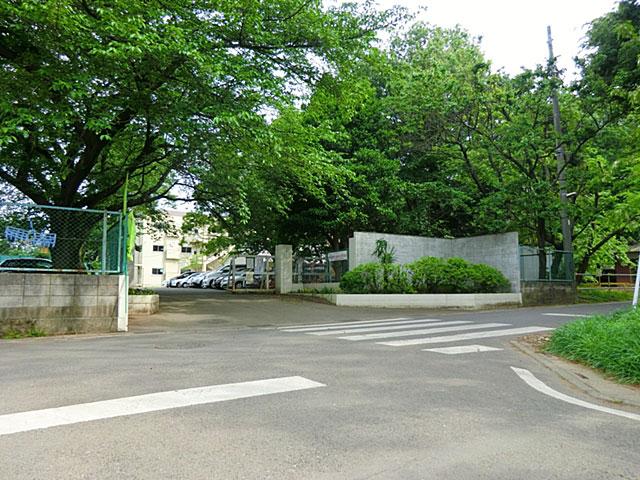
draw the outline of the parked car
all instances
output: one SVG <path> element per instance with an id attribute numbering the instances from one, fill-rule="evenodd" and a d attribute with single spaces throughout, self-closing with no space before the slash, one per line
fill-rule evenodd
<path id="1" fill-rule="evenodd" d="M 253 282 L 251 285 L 247 285 L 247 273 L 249 272 L 253 273 L 253 269 L 244 269 L 241 271 L 237 271 L 235 275 L 232 280 L 231 275 L 226 275 L 220 278 L 216 283 L 216 288 L 221 289 L 226 289 L 231 288 L 230 285 L 234 285 L 236 289 L 249 287 L 253 286 L 257 282 L 259 285 L 260 281 L 261 274 L 253 275 Z"/>
<path id="2" fill-rule="evenodd" d="M 190 288 L 197 288 L 201 286 L 202 282 L 203 279 L 206 273 L 202 272 L 189 276 L 186 282 L 186 286 Z"/>
<path id="3" fill-rule="evenodd" d="M 49 270 L 53 268 L 53 264 L 51 260 L 45 258 L 31 257 L 22 257 L 20 258 L 6 258 L 0 261 L 0 271 L 10 271 L 14 269 L 44 270 Z"/>
<path id="4" fill-rule="evenodd" d="M 178 279 L 175 283 L 176 288 L 185 288 L 188 286 L 187 283 L 191 277 L 200 274 L 197 272 L 191 272 L 189 275 L 182 278 Z"/>
<path id="5" fill-rule="evenodd" d="M 229 275 L 231 269 L 231 265 L 226 265 L 211 272 L 207 272 L 204 277 L 202 283 L 202 288 L 215 288 L 215 282 L 222 277 Z M 236 265 L 235 269 L 237 273 L 246 269 L 246 265 Z"/>
<path id="6" fill-rule="evenodd" d="M 184 272 L 181 274 L 168 280 L 167 286 L 173 288 L 177 287 L 177 281 L 186 278 L 194 273 L 195 272 L 189 271 L 186 272 Z"/>

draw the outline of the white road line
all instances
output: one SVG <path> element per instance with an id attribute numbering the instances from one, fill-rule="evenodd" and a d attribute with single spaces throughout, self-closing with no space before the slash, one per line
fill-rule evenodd
<path id="1" fill-rule="evenodd" d="M 356 324 L 342 324 L 335 326 L 315 327 L 311 327 L 291 329 L 284 329 L 280 331 L 292 333 L 302 333 L 314 331 L 326 331 L 353 328 L 357 328 L 399 325 L 409 325 L 419 323 L 437 322 L 443 320 L 437 319 L 414 319 L 416 320 L 396 321 L 375 322 Z"/>
<path id="2" fill-rule="evenodd" d="M 374 320 L 353 321 L 343 322 L 339 322 L 320 324 L 311 324 L 293 325 L 278 327 L 279 330 L 293 329 L 302 328 L 311 328 L 324 327 L 339 326 L 350 325 L 365 324 L 383 322 L 389 322 L 407 320 L 420 320 L 420 319 L 405 317 L 399 318 L 382 319 Z"/>
<path id="3" fill-rule="evenodd" d="M 511 368 L 523 381 L 536 390 L 544 394 L 565 402 L 575 405 L 594 410 L 623 417 L 638 421 L 640 421 L 640 415 L 594 404 L 563 394 L 551 388 L 534 376 L 530 371 L 521 368 L 511 367 Z"/>
<path id="4" fill-rule="evenodd" d="M 278 378 L 176 390 L 81 404 L 2 415 L 0 415 L 0 436 L 70 424 L 111 418 L 224 401 L 320 387 L 326 386 L 299 376 Z"/>
<path id="5" fill-rule="evenodd" d="M 456 331 L 475 330 L 479 329 L 501 327 L 506 326 L 510 326 L 510 324 L 498 323 L 488 323 L 486 324 L 476 324 L 451 327 L 433 328 L 395 332 L 371 334 L 357 335 L 338 337 L 341 339 L 354 341 L 380 339 L 385 338 L 393 338 L 409 336 L 426 335 L 437 333 L 442 333 Z"/>
<path id="6" fill-rule="evenodd" d="M 579 314 L 556 313 L 544 313 L 541 315 L 548 316 L 568 317 L 589 317 L 589 315 Z"/>
<path id="7" fill-rule="evenodd" d="M 524 334 L 542 331 L 553 330 L 553 328 L 533 326 L 531 327 L 527 327 L 499 330 L 495 331 L 471 333 L 454 335 L 416 339 L 402 340 L 387 342 L 377 342 L 377 344 L 391 346 L 401 346 L 425 344 L 438 343 L 442 343 L 458 341 L 463 341 L 480 338 L 486 338 Z"/>
<path id="8" fill-rule="evenodd" d="M 388 331 L 413 329 L 428 326 L 427 327 L 473 323 L 470 321 L 452 321 L 448 322 L 442 321 L 429 320 L 418 323 L 420 324 L 402 325 L 394 325 L 384 326 L 368 327 L 318 332 L 306 332 L 307 334 L 320 336 L 342 334 L 366 332 Z"/>
<path id="9" fill-rule="evenodd" d="M 466 345 L 464 346 L 444 347 L 428 349 L 423 349 L 423 351 L 426 351 L 444 354 L 450 354 L 448 355 L 456 354 L 475 353 L 479 352 L 496 351 L 501 351 L 501 348 L 492 347 L 480 345 Z"/>

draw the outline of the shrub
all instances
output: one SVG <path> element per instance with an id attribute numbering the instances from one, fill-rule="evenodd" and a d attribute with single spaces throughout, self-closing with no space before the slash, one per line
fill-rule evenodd
<path id="1" fill-rule="evenodd" d="M 413 288 L 420 293 L 491 293 L 509 291 L 510 284 L 503 274 L 494 268 L 483 264 L 472 264 L 460 258 L 451 258 L 446 260 L 433 257 L 424 257 L 407 266 L 411 274 Z"/>
<path id="2" fill-rule="evenodd" d="M 445 266 L 446 262 L 442 259 L 434 257 L 423 257 L 407 266 L 411 273 L 412 283 L 415 290 L 419 293 L 433 293 L 437 292 L 439 286 L 443 281 L 445 273 Z"/>
<path id="3" fill-rule="evenodd" d="M 340 284 L 340 289 L 346 293 L 368 294 L 377 293 L 414 293 L 408 272 L 403 266 L 395 264 L 366 263 L 359 266 L 343 275 Z"/>
<path id="4" fill-rule="evenodd" d="M 490 266 L 483 264 L 471 264 L 471 275 L 473 279 L 474 287 L 474 293 L 494 293 L 509 292 L 511 287 L 509 280 L 498 270 Z"/>
<path id="5" fill-rule="evenodd" d="M 380 293 L 382 289 L 382 265 L 375 263 L 366 263 L 360 265 L 344 274 L 341 279 L 340 284 L 340 288 L 346 293 L 354 293 L 358 294 L 373 293 Z"/>
<path id="6" fill-rule="evenodd" d="M 443 259 L 432 257 L 424 257 L 408 265 L 371 263 L 363 264 L 344 274 L 340 283 L 341 290 L 347 293 L 466 293 L 484 293 L 509 292 L 510 284 L 503 274 L 494 268 L 483 264 L 472 264 L 460 258 Z"/>

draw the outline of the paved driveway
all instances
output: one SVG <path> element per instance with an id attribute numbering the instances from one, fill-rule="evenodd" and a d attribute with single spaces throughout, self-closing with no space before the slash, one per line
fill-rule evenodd
<path id="1" fill-rule="evenodd" d="M 553 390 L 593 403 L 540 365 L 510 348 L 511 335 L 493 335 L 510 329 L 554 327 L 581 314 L 610 310 L 620 305 L 553 307 L 475 313 L 353 309 L 289 300 L 188 290 L 163 292 L 163 315 L 132 321 L 132 334 L 37 339 L 1 343 L 0 448 L 3 478 L 208 479 L 476 479 L 480 478 L 577 479 L 640 478 L 640 421 L 573 405 L 532 389 L 510 367 L 525 368 Z M 432 349 L 473 345 L 489 347 L 485 352 L 445 354 Z M 383 343 L 439 337 L 432 343 L 389 345 Z M 40 430 L 43 421 L 53 418 L 60 425 Z M 16 433 L 1 434 L 3 426 L 10 424 Z M 413 330 L 421 334 L 383 337 Z M 343 337 L 378 335 L 354 340 Z M 46 410 L 72 405 L 68 410 Z"/>

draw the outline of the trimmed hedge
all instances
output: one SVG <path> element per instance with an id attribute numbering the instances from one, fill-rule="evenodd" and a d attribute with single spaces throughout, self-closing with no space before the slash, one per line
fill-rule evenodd
<path id="1" fill-rule="evenodd" d="M 408 265 L 369 263 L 361 265 L 343 275 L 340 286 L 345 293 L 460 293 L 494 293 L 510 291 L 510 284 L 503 274 L 494 268 L 483 264 L 472 264 L 460 258 L 443 259 L 434 257 L 424 257 Z"/>
<path id="2" fill-rule="evenodd" d="M 346 293 L 358 293 L 362 294 L 373 293 L 414 293 L 408 273 L 401 265 L 393 264 L 365 263 L 344 274 L 340 282 L 340 289 Z"/>

